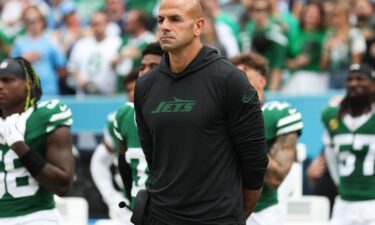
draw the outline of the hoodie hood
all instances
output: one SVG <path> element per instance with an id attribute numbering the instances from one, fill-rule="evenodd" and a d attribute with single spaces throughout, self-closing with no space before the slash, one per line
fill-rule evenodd
<path id="1" fill-rule="evenodd" d="M 170 64 L 169 57 L 168 53 L 164 54 L 159 68 L 160 72 L 170 77 L 175 80 L 183 79 L 183 78 L 193 74 L 197 71 L 204 67 L 205 67 L 215 61 L 220 59 L 224 59 L 218 53 L 218 51 L 212 48 L 205 46 L 203 46 L 196 57 L 193 60 L 182 72 L 178 73 L 173 73 L 170 68 Z"/>

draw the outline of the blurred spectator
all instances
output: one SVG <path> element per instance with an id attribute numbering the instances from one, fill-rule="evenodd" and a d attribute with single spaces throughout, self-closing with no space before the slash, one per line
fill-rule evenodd
<path id="1" fill-rule="evenodd" d="M 48 14 L 46 18 L 47 18 L 47 22 L 49 30 L 50 29 L 55 29 L 60 28 L 63 24 L 63 7 L 67 7 L 64 5 L 69 4 L 73 4 L 69 1 L 71 0 L 53 0 L 49 1 L 50 5 L 50 9 Z"/>
<path id="2" fill-rule="evenodd" d="M 371 65 L 375 65 L 375 16 L 374 14 L 375 10 L 374 3 L 372 3 L 368 0 L 356 0 L 355 3 L 354 7 L 354 11 L 356 18 L 356 25 L 361 31 L 366 41 L 366 46 L 367 46 L 365 55 L 364 56 L 363 61 Z"/>
<path id="3" fill-rule="evenodd" d="M 231 0 L 226 3 L 222 5 L 221 6 L 222 10 L 229 14 L 235 21 L 238 25 L 239 24 L 241 20 L 241 16 L 245 13 L 246 8 L 242 5 L 240 0 Z"/>
<path id="4" fill-rule="evenodd" d="M 111 62 L 116 55 L 118 49 L 121 43 L 121 39 L 117 36 L 110 36 L 106 34 L 106 31 L 108 23 L 108 19 L 106 14 L 102 12 L 97 12 L 92 16 L 91 27 L 93 31 L 93 35 L 80 39 L 74 46 L 71 53 L 68 65 L 68 68 L 71 75 L 75 82 L 77 94 L 115 94 L 115 87 L 116 77 L 114 72 L 111 67 Z"/>
<path id="5" fill-rule="evenodd" d="M 1 12 L 1 17 L 0 28 L 2 32 L 7 37 L 8 45 L 12 45 L 17 37 L 25 33 L 24 24 L 22 20 L 22 13 L 25 8 L 30 5 L 34 5 L 38 7 L 41 11 L 44 16 L 49 10 L 49 6 L 42 0 L 7 0 L 9 1 L 4 1 L 3 6 Z"/>
<path id="6" fill-rule="evenodd" d="M 127 35 L 124 36 L 116 58 L 115 57 L 112 63 L 115 66 L 117 75 L 119 75 L 117 84 L 122 84 L 123 76 L 129 73 L 134 69 L 138 68 L 140 64 L 142 51 L 148 43 L 155 42 L 156 38 L 153 33 L 152 33 L 146 29 L 146 15 L 139 10 L 130 10 L 128 13 L 126 22 L 125 26 L 125 30 Z M 123 90 L 121 85 L 117 85 L 117 90 L 121 91 Z"/>
<path id="7" fill-rule="evenodd" d="M 31 5 L 37 6 L 43 15 L 48 15 L 49 10 L 49 6 L 48 5 L 45 1 L 41 0 L 10 0 L 6 1 L 3 7 L 1 15 L 1 22 L 7 25 L 8 26 L 12 27 L 16 24 L 18 24 L 21 20 L 23 12 L 25 8 Z"/>
<path id="8" fill-rule="evenodd" d="M 295 17 L 298 18 L 299 18 L 300 14 L 302 9 L 305 4 L 310 2 L 314 2 L 314 1 L 298 0 L 291 0 L 288 2 L 291 2 L 290 10 Z"/>
<path id="9" fill-rule="evenodd" d="M 322 93 L 328 89 L 328 78 L 325 74 L 321 72 L 320 64 L 320 60 L 324 36 L 325 32 L 324 27 L 324 12 L 322 6 L 317 3 L 307 3 L 302 10 L 300 16 L 300 22 L 301 28 L 294 42 L 290 43 L 291 53 L 291 57 L 287 62 L 287 68 L 292 70 L 292 76 L 286 83 L 283 90 L 288 93 L 298 94 L 309 93 Z"/>
<path id="10" fill-rule="evenodd" d="M 240 2 L 243 6 L 245 9 L 250 9 L 252 5 L 253 0 L 240 0 Z"/>
<path id="11" fill-rule="evenodd" d="M 361 29 L 363 35 L 366 40 L 373 39 L 374 35 L 375 21 L 371 20 L 374 18 L 374 10 L 373 6 L 369 0 L 356 0 L 354 6 L 354 14 L 356 18 L 356 26 Z"/>
<path id="12" fill-rule="evenodd" d="M 239 17 L 240 33 L 239 39 L 240 39 L 241 52 L 249 52 L 251 49 L 251 45 L 249 36 L 247 32 L 243 32 L 246 31 L 246 27 L 251 19 L 251 14 L 252 0 L 240 0 L 241 6 L 242 6 L 242 10 L 240 10 L 237 12 Z"/>
<path id="13" fill-rule="evenodd" d="M 228 57 L 232 57 L 238 55 L 240 51 L 239 45 L 240 41 L 239 39 L 240 29 L 236 22 L 230 15 L 225 12 L 221 10 L 218 0 L 206 0 L 202 2 L 203 6 L 207 14 L 212 20 L 214 22 L 215 28 L 220 35 L 217 36 L 218 39 L 222 44 L 226 50 Z"/>
<path id="14" fill-rule="evenodd" d="M 75 4 L 76 5 L 77 13 L 82 25 L 85 26 L 90 24 L 90 21 L 94 13 L 98 11 L 102 11 L 105 7 L 105 0 L 72 0 Z"/>
<path id="15" fill-rule="evenodd" d="M 322 4 L 324 10 L 325 20 L 325 27 L 327 28 L 331 27 L 331 24 L 333 12 L 335 4 L 335 0 L 317 0 L 315 1 L 321 4 Z"/>
<path id="16" fill-rule="evenodd" d="M 281 85 L 282 72 L 286 58 L 286 53 L 288 41 L 282 31 L 281 27 L 271 19 L 271 6 L 267 0 L 253 0 L 251 7 L 249 12 L 252 20 L 248 21 L 245 28 L 245 31 L 250 40 L 243 39 L 243 47 L 250 44 L 250 47 L 254 50 L 259 53 L 267 59 L 270 70 L 270 80 L 268 90 L 273 91 L 279 90 Z"/>
<path id="17" fill-rule="evenodd" d="M 281 27 L 282 31 L 286 36 L 288 40 L 288 55 L 291 51 L 290 47 L 290 43 L 294 43 L 300 31 L 299 22 L 295 16 L 289 11 L 290 5 L 289 1 L 283 0 L 268 0 L 271 7 L 271 19 L 277 24 Z"/>
<path id="18" fill-rule="evenodd" d="M 6 34 L 4 30 L 0 28 L 0 59 L 1 61 L 6 58 L 8 58 L 9 53 L 11 48 L 12 41 L 10 37 Z"/>
<path id="19" fill-rule="evenodd" d="M 2 8 L 1 15 L 1 30 L 3 34 L 4 32 L 4 36 L 9 37 L 9 40 L 13 39 L 14 40 L 19 33 L 24 32 L 24 27 L 22 21 L 22 11 L 26 5 L 27 4 L 17 0 L 11 0 L 5 2 Z"/>
<path id="20" fill-rule="evenodd" d="M 63 22 L 60 28 L 54 31 L 54 38 L 56 42 L 57 43 L 58 43 L 66 55 L 68 58 L 72 47 L 79 38 L 80 38 L 81 34 L 81 28 L 80 24 L 79 19 L 77 16 L 76 9 L 73 3 L 66 3 L 61 7 L 61 11 L 63 19 Z"/>
<path id="21" fill-rule="evenodd" d="M 205 19 L 205 23 L 202 35 L 201 34 L 202 43 L 203 43 L 209 46 L 218 50 L 219 54 L 224 57 L 228 57 L 226 50 L 222 43 L 218 40 L 218 34 L 215 28 L 215 27 L 214 23 L 212 19 L 206 17 Z"/>
<path id="22" fill-rule="evenodd" d="M 327 69 L 330 74 L 329 79 L 329 88 L 334 89 L 341 89 L 345 87 L 345 84 L 348 73 L 348 69 L 351 64 L 360 63 L 365 52 L 366 48 L 365 40 L 360 30 L 351 26 L 349 22 L 350 8 L 345 2 L 338 2 L 334 4 L 331 20 L 331 30 L 329 30 L 325 38 L 321 64 L 323 69 Z"/>
<path id="23" fill-rule="evenodd" d="M 59 90 L 58 83 L 59 77 L 62 77 L 66 75 L 65 68 L 66 58 L 60 49 L 52 42 L 50 33 L 45 30 L 47 25 L 45 18 L 37 6 L 27 6 L 23 12 L 23 21 L 26 27 L 26 34 L 16 40 L 11 51 L 11 56 L 14 57 L 21 56 L 30 61 L 39 75 L 43 89 L 44 94 L 51 95 L 55 95 L 59 94 Z"/>
<path id="24" fill-rule="evenodd" d="M 141 11 L 148 17 L 152 17 L 154 9 L 157 4 L 157 0 L 127 0 L 127 7 L 129 10 L 134 9 L 140 10 Z"/>
<path id="25" fill-rule="evenodd" d="M 124 0 L 105 0 L 105 11 L 109 19 L 109 24 L 107 30 L 108 34 L 111 35 L 124 35 L 125 33 L 123 29 L 125 24 L 125 17 L 126 17 Z"/>
<path id="26" fill-rule="evenodd" d="M 53 32 L 53 39 L 58 46 L 62 49 L 66 57 L 69 58 L 73 45 L 76 43 L 83 33 L 81 29 L 80 23 L 78 18 L 74 4 L 72 2 L 63 3 L 61 7 L 61 11 L 63 19 L 63 22 L 60 27 Z M 63 95 L 71 94 L 75 94 L 75 89 L 71 87 L 68 83 L 70 77 L 66 76 L 59 80 L 59 84 L 60 92 Z"/>

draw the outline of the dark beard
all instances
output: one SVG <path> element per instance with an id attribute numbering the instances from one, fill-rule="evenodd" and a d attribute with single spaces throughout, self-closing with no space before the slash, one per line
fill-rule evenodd
<path id="1" fill-rule="evenodd" d="M 366 95 L 368 96 L 352 97 L 346 96 L 347 101 L 348 105 L 347 112 L 356 117 L 368 112 L 371 111 L 371 107 L 373 100 L 371 96 L 372 95 Z"/>

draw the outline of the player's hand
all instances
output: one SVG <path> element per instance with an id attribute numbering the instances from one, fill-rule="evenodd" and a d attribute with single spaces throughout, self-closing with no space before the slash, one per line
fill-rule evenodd
<path id="1" fill-rule="evenodd" d="M 315 180 L 313 179 L 317 179 L 323 176 L 324 172 L 325 172 L 327 167 L 326 166 L 325 160 L 323 156 L 324 155 L 319 155 L 319 157 L 314 160 L 310 165 L 308 168 L 306 173 L 308 177 L 309 178 Z"/>
<path id="2" fill-rule="evenodd" d="M 24 54 L 23 57 L 28 60 L 28 61 L 33 62 L 37 61 L 41 59 L 41 54 L 37 52 L 31 52 Z"/>
<path id="3" fill-rule="evenodd" d="M 114 198 L 110 199 L 112 200 L 108 202 L 109 210 L 109 217 L 114 220 L 119 221 L 125 222 L 126 221 L 130 221 L 130 216 L 131 218 L 132 212 L 127 207 L 121 208 L 119 206 L 119 202 L 124 201 L 128 207 L 129 206 L 130 206 L 129 200 L 125 198 L 120 195 L 113 196 Z"/>
<path id="4" fill-rule="evenodd" d="M 17 142 L 24 142 L 24 137 L 26 129 L 26 123 L 33 110 L 33 107 L 28 110 L 20 114 L 16 113 L 11 115 L 6 118 L 3 128 L 3 134 L 7 144 L 10 147 Z"/>

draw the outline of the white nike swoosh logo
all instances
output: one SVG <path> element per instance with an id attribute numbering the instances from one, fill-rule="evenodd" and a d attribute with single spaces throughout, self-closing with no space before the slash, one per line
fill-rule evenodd
<path id="1" fill-rule="evenodd" d="M 61 111 L 66 111 L 67 107 L 66 105 L 61 105 L 60 108 Z"/>

